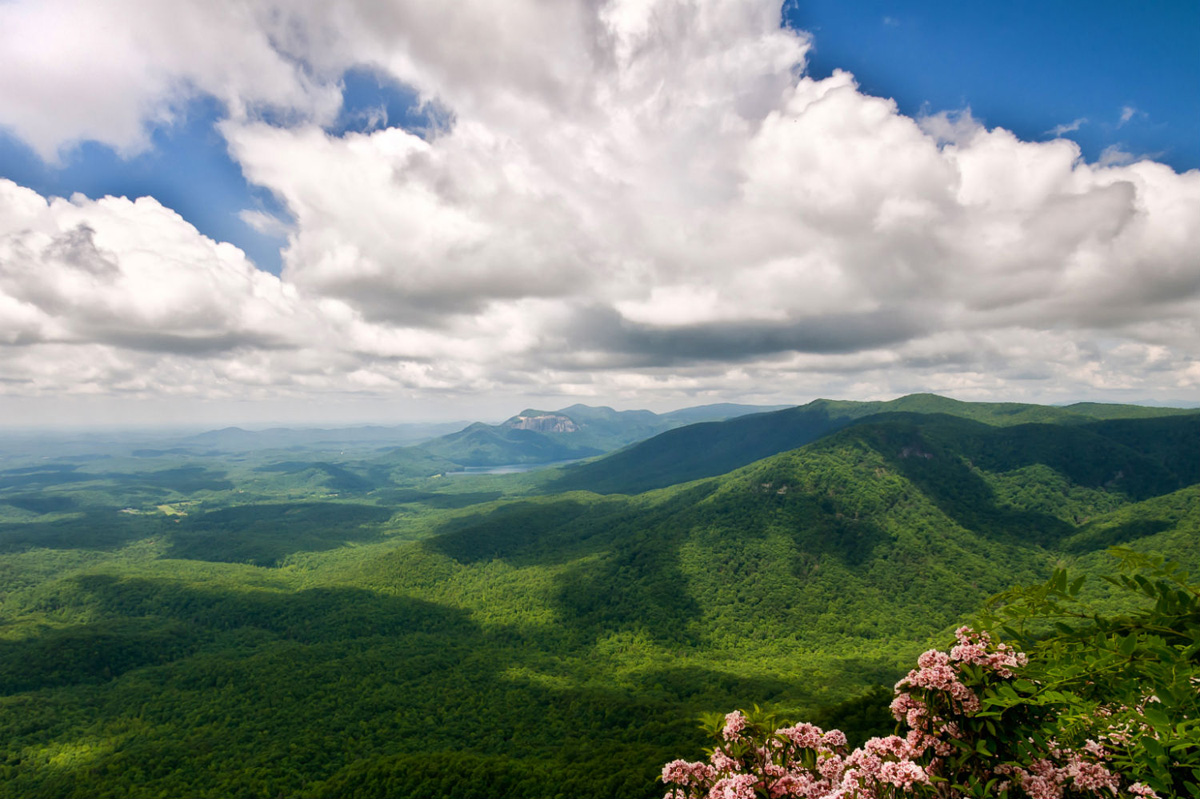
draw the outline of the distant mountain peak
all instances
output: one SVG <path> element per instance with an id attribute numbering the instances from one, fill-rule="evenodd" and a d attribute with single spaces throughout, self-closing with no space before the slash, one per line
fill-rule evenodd
<path id="1" fill-rule="evenodd" d="M 596 412 L 606 412 L 612 414 L 619 413 L 609 406 L 591 406 L 581 403 L 577 403 L 559 410 L 558 413 L 568 414 L 573 411 Z"/>
<path id="2" fill-rule="evenodd" d="M 581 428 L 576 422 L 566 415 L 559 413 L 526 412 L 511 418 L 500 426 L 510 429 L 530 430 L 542 433 L 572 433 L 579 432 Z"/>

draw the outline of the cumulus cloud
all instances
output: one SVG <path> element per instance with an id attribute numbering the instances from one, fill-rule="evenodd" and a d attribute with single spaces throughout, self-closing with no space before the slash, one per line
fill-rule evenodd
<path id="1" fill-rule="evenodd" d="M 1195 388 L 1194 354 L 1200 346 L 1200 174 L 1112 157 L 1089 165 L 1069 139 L 1026 143 L 1002 128 L 987 129 L 965 109 L 908 118 L 889 100 L 865 95 L 845 71 L 819 81 L 804 74 L 808 36 L 779 27 L 779 8 L 750 0 L 511 3 L 501 16 L 488 3 L 320 3 L 313 1 L 235 11 L 217 3 L 191 8 L 197 32 L 235 26 L 220 69 L 206 43 L 167 47 L 171 31 L 153 13 L 117 36 L 130 51 L 91 91 L 130 90 L 97 121 L 39 110 L 0 94 L 0 121 L 43 148 L 86 136 L 127 146 L 185 90 L 215 94 L 232 109 L 219 129 L 249 180 L 274 192 L 292 217 L 286 226 L 260 213 L 242 213 L 249 225 L 288 236 L 281 279 L 256 271 L 235 248 L 208 240 L 152 199 L 45 199 L 9 183 L 0 194 L 0 335 L 6 375 L 37 376 L 28 354 L 38 348 L 63 364 L 88 359 L 88 373 L 231 392 L 320 390 L 565 393 L 573 396 L 802 398 L 816 394 L 879 396 L 914 390 L 1051 399 L 1137 391 L 1175 396 Z M 394 127 L 335 136 L 323 128 L 338 75 L 351 66 L 385 73 L 448 111 L 446 127 L 419 136 Z M 249 112 L 263 102 L 296 111 L 286 124 Z M 10 20 L 32 18 L 34 5 L 0 6 Z M 110 44 L 87 39 L 78 58 L 98 58 Z"/>
<path id="2" fill-rule="evenodd" d="M 139 395 L 236 396 L 266 391 L 301 392 L 312 389 L 469 387 L 481 380 L 475 363 L 528 343 L 513 335 L 514 326 L 478 319 L 479 339 L 394 326 L 382 328 L 365 321 L 362 314 L 336 299 L 309 294 L 257 268 L 234 246 L 209 240 L 174 212 L 150 198 L 47 198 L 0 178 L 0 371 L 9 382 L 31 392 L 131 393 Z"/>
<path id="3" fill-rule="evenodd" d="M 110 197 L 95 201 L 80 196 L 47 200 L 5 179 L 0 182 L 0 300 L 16 311 L 0 320 L 0 337 L 15 345 L 106 345 L 112 349 L 201 356 L 241 349 L 273 350 L 292 346 L 297 334 L 309 324 L 292 288 L 254 267 L 235 246 L 206 239 L 179 216 L 149 197 L 132 200 Z"/>
<path id="4" fill-rule="evenodd" d="M 334 75 L 319 74 L 289 53 L 287 45 L 288 14 L 268 4 L 250 4 L 226 0 L 183 0 L 167 3 L 150 0 L 120 0 L 98 3 L 87 0 L 38 0 L 0 4 L 0 74 L 0 123 L 25 141 L 47 161 L 56 162 L 63 148 L 83 140 L 101 141 L 126 154 L 147 147 L 152 126 L 174 122 L 189 98 L 202 94 L 215 96 L 235 119 L 265 111 L 323 120 L 336 113 L 341 101 Z"/>

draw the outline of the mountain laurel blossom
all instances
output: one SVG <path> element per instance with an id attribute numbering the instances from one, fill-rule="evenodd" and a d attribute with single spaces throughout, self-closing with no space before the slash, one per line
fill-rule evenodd
<path id="1" fill-rule="evenodd" d="M 1050 738 L 1039 750 L 1032 737 L 1017 743 L 1035 753 L 1018 766 L 997 757 L 1001 729 L 998 714 L 982 715 L 984 690 L 1011 682 L 1028 662 L 1026 655 L 965 626 L 956 631 L 956 644 L 947 652 L 931 650 L 918 657 L 917 666 L 896 684 L 891 710 L 907 734 L 873 738 L 849 753 L 845 734 L 806 723 L 780 727 L 765 714 L 732 711 L 711 729 L 717 742 L 706 763 L 674 760 L 661 772 L 667 799 L 890 799 L 901 797 L 951 797 L 988 796 L 1036 799 L 1104 798 L 1159 799 L 1157 794 L 1141 782 L 1122 787 L 1122 778 L 1110 765 L 1110 753 L 1102 743 L 1090 737 L 1077 748 L 1062 746 Z"/>

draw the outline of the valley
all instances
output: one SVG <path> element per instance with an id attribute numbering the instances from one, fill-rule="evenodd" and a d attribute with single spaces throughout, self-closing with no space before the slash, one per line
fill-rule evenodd
<path id="1" fill-rule="evenodd" d="M 1195 572 L 1200 561 L 1200 412 L 1132 406 L 971 403 L 917 394 L 886 403 L 819 401 L 787 410 L 716 405 L 663 415 L 574 406 L 557 411 L 524 411 L 501 425 L 470 424 L 459 430 L 235 431 L 173 437 L 0 440 L 0 796 L 659 796 L 661 764 L 706 745 L 696 717 L 756 703 L 791 718 L 862 719 L 845 731 L 861 738 L 892 729 L 882 697 L 920 654 L 1005 588 L 1042 581 L 1058 566 L 1094 576 L 1110 572 L 1112 545 L 1167 556 Z"/>

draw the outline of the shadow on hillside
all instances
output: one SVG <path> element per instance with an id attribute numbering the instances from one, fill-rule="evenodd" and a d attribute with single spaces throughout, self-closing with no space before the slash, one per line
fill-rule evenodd
<path id="1" fill-rule="evenodd" d="M 572 796 L 597 797 L 617 788 L 630 797 L 653 794 L 655 773 L 672 757 L 697 755 L 704 741 L 694 722 L 697 712 L 728 710 L 766 696 L 793 699 L 807 695 L 799 682 L 748 678 L 700 669 L 665 669 L 649 672 L 634 686 L 580 683 L 578 673 L 562 671 L 555 650 L 511 627 L 481 628 L 463 610 L 348 587 L 287 592 L 206 586 L 177 581 L 92 575 L 71 580 L 66 600 L 114 620 L 0 644 L 0 683 L 8 693 L 94 684 L 95 714 L 87 718 L 97 736 L 136 727 L 138 734 L 115 749 L 94 748 L 86 759 L 29 762 L 8 786 L 14 795 L 95 795 L 100 792 L 144 792 L 169 795 L 249 795 L 267 779 L 276 793 L 299 796 L 333 775 L 345 775 L 349 783 L 328 782 L 333 795 L 353 795 L 370 786 L 407 784 L 413 761 L 393 758 L 399 741 L 405 753 L 422 755 L 421 779 L 446 795 L 494 795 L 493 771 L 475 769 L 482 757 L 536 766 L 520 787 L 525 795 L 556 795 L 571 764 L 580 765 Z M 35 722 L 21 734 L 41 745 L 71 747 L 80 728 Z M 599 767 L 607 776 L 620 775 L 619 784 L 593 780 Z M 696 680 L 705 685 L 699 693 L 686 688 Z"/>
<path id="2" fill-rule="evenodd" d="M 15 508 L 40 515 L 69 512 L 75 510 L 79 505 L 74 497 L 54 494 L 32 494 L 12 494 L 0 498 L 0 504 L 6 504 Z"/>
<path id="3" fill-rule="evenodd" d="M 656 535 L 654 530 L 619 542 L 600 558 L 576 562 L 557 578 L 554 599 L 564 623 L 587 642 L 615 632 L 645 633 L 659 643 L 698 643 L 689 628 L 701 617 L 701 608 L 691 595 L 686 578 L 679 565 L 678 549 L 681 540 L 679 535 Z"/>
<path id="4" fill-rule="evenodd" d="M 833 416 L 823 408 L 790 408 L 770 413 L 754 414 L 716 422 L 703 422 L 667 431 L 596 460 L 569 468 L 558 478 L 547 484 L 547 491 L 587 490 L 608 494 L 618 493 L 635 494 L 708 477 L 715 477 L 770 456 L 808 444 L 851 423 L 851 418 Z"/>
<path id="5" fill-rule="evenodd" d="M 0 552 L 16 552 L 34 548 L 109 551 L 115 550 L 135 541 L 159 534 L 165 529 L 163 517 L 118 514 L 115 509 L 91 510 L 75 516 L 46 521 L 0 524 Z"/>
<path id="6" fill-rule="evenodd" d="M 269 567 L 278 565 L 285 557 L 298 552 L 325 551 L 353 543 L 377 541 L 381 536 L 380 525 L 391 517 L 392 510 L 374 505 L 341 503 L 300 503 L 238 506 L 184 516 L 169 517 L 156 513 L 119 513 L 115 508 L 93 509 L 68 518 L 0 524 L 0 552 L 16 552 L 33 548 L 113 551 L 138 540 L 164 535 L 168 544 L 166 556 L 171 558 L 250 564 Z M 44 512 L 61 507 L 55 498 L 43 498 L 33 504 Z"/>
<path id="7" fill-rule="evenodd" d="M 184 659 L 219 634 L 248 629 L 266 635 L 266 640 L 318 644 L 368 638 L 440 634 L 455 638 L 479 633 L 461 611 L 414 599 L 387 597 L 362 589 L 309 589 L 295 592 L 202 588 L 183 582 L 158 579 L 123 579 L 108 575 L 86 575 L 72 579 L 52 599 L 57 606 L 94 612 L 101 621 L 64 628 L 50 628 L 24 639 L 0 641 L 0 691 L 5 694 L 65 685 L 104 682 L 134 668 Z"/>
<path id="8" fill-rule="evenodd" d="M 823 525 L 796 529 L 793 534 L 800 551 L 815 556 L 832 556 L 851 569 L 857 569 L 872 559 L 877 548 L 892 542 L 892 536 L 878 524 L 871 520 L 847 518 L 836 512 L 825 517 Z M 812 567 L 798 561 L 792 571 L 797 574 L 806 573 Z"/>
<path id="9" fill-rule="evenodd" d="M 181 518 L 178 524 L 169 529 L 168 557 L 216 562 L 245 563 L 261 566 L 276 566 L 287 556 L 298 552 L 325 551 L 356 542 L 368 542 L 380 539 L 380 525 L 391 517 L 391 510 L 373 504 L 313 503 L 246 505 L 221 509 Z"/>
<path id="10" fill-rule="evenodd" d="M 797 684 L 775 677 L 716 671 L 698 666 L 682 666 L 673 668 L 648 670 L 639 674 L 636 681 L 638 688 L 646 693 L 677 701 L 697 701 L 717 705 L 724 702 L 729 710 L 758 704 L 762 705 L 775 702 L 784 702 L 796 704 L 808 703 L 812 695 L 808 690 L 800 691 Z"/>
<path id="11" fill-rule="evenodd" d="M 76 471 L 81 467 L 76 464 L 48 464 L 43 465 L 14 468 L 0 471 L 0 490 L 19 488 L 40 488 L 70 483 L 84 482 L 99 479 L 95 474 Z"/>
<path id="12" fill-rule="evenodd" d="M 1080 553 L 1103 550 L 1162 532 L 1174 526 L 1171 520 L 1142 518 L 1113 526 L 1097 527 L 1085 526 L 1081 531 L 1064 542 L 1064 549 L 1069 552 Z"/>
<path id="13" fill-rule="evenodd" d="M 234 489 L 233 483 L 225 477 L 227 472 L 207 469 L 201 466 L 185 466 L 176 468 L 149 472 L 140 472 L 132 474 L 110 473 L 102 474 L 96 479 L 109 479 L 122 486 L 146 487 L 188 494 L 200 491 L 225 491 Z"/>
<path id="14" fill-rule="evenodd" d="M 279 473 L 291 476 L 308 472 L 322 475 L 321 484 L 328 489 L 349 494 L 364 494 L 376 488 L 375 482 L 344 467 L 326 462 L 287 461 L 255 467 L 253 471 L 263 473 Z"/>
<path id="15" fill-rule="evenodd" d="M 480 515 L 454 520 L 419 545 L 467 566 L 498 559 L 518 568 L 570 564 L 556 580 L 553 598 L 563 623 L 577 641 L 586 642 L 615 631 L 642 631 L 658 641 L 684 641 L 689 623 L 699 618 L 700 608 L 691 596 L 679 563 L 679 548 L 688 535 L 688 525 L 677 523 L 678 515 L 712 492 L 712 485 L 700 485 L 652 507 L 633 506 L 626 500 L 585 501 L 574 499 L 513 502 Z"/>
<path id="16" fill-rule="evenodd" d="M 993 488 L 962 459 L 959 453 L 943 447 L 937 439 L 914 425 L 890 425 L 874 431 L 879 440 L 879 449 L 892 467 L 919 488 L 943 513 L 965 529 L 993 538 L 1049 545 L 1075 532 L 1072 525 L 1049 514 L 999 506 Z M 1008 470 L 1040 461 L 1030 460 L 1022 463 L 1008 463 Z"/>
<path id="17" fill-rule="evenodd" d="M 112 472 L 80 472 L 77 464 L 66 464 L 18 469 L 0 475 L 0 491 L 8 489 L 41 489 L 85 483 L 97 483 L 96 490 L 116 495 L 120 503 L 134 505 L 150 505 L 171 501 L 176 494 L 190 494 L 201 491 L 226 491 L 234 488 L 226 472 L 191 466 L 134 473 Z M 0 495 L 0 502 L 7 501 Z"/>
<path id="18" fill-rule="evenodd" d="M 503 560 L 515 566 L 545 565 L 569 559 L 569 552 L 577 551 L 580 544 L 597 531 L 576 523 L 596 514 L 596 505 L 576 500 L 553 500 L 549 501 L 523 501 L 506 504 L 482 513 L 453 520 L 440 526 L 425 544 L 428 548 L 466 565 L 493 560 Z"/>
<path id="19" fill-rule="evenodd" d="M 194 652 L 200 641 L 196 631 L 178 623 L 138 619 L 110 619 L 84 625 L 50 629 L 40 635 L 21 639 L 0 640 L 0 695 L 78 684 L 105 682 L 135 668 L 169 662 Z"/>
<path id="20" fill-rule="evenodd" d="M 1040 463 L 1065 476 L 1075 485 L 1120 492 L 1135 502 L 1171 492 L 1181 487 L 1178 477 L 1160 461 L 1097 432 L 1107 428 L 1097 425 L 1078 427 L 1056 425 L 1028 424 L 1010 428 L 989 430 L 979 443 L 978 452 L 972 456 L 977 465 L 990 471 L 1005 472 Z M 1160 420 L 1135 420 L 1142 423 Z"/>

